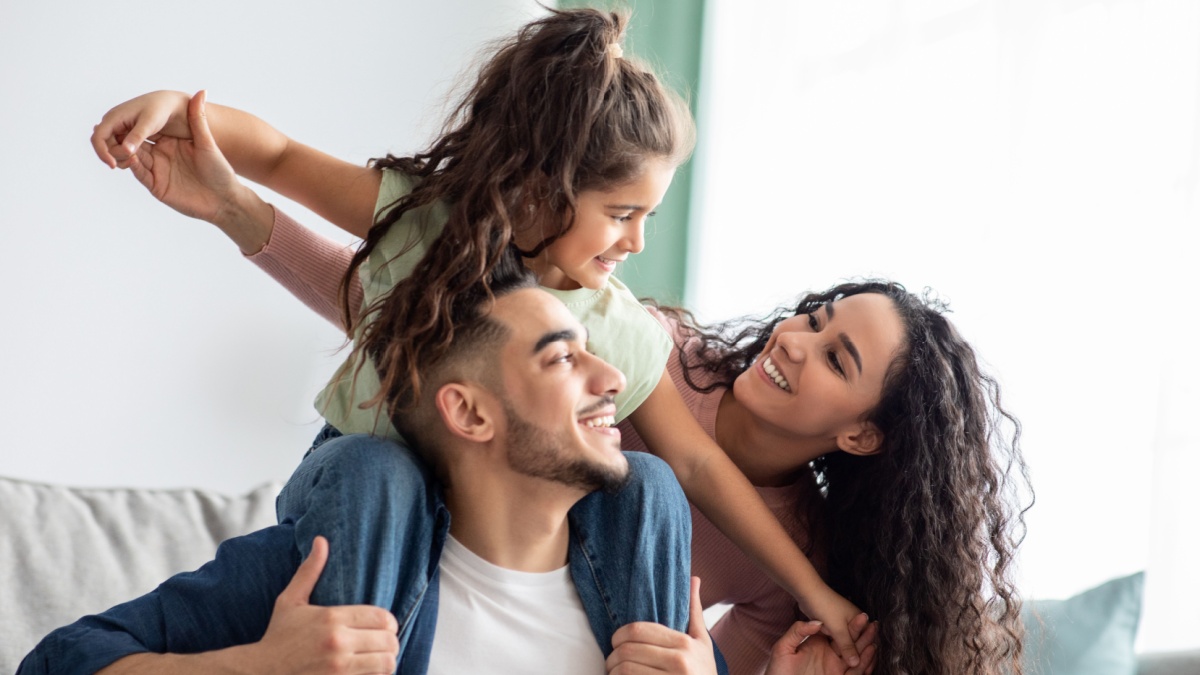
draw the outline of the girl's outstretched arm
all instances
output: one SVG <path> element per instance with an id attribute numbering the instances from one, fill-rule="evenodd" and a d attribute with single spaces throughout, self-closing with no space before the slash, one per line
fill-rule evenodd
<path id="1" fill-rule="evenodd" d="M 306 206 L 339 227 L 363 238 L 373 223 L 375 205 L 381 178 L 378 171 L 338 159 L 289 138 L 262 120 L 246 112 L 214 104 L 207 104 L 206 112 L 213 139 L 237 174 L 271 189 Z M 92 145 L 99 158 L 110 167 L 126 167 L 147 141 L 158 142 L 167 139 L 189 141 L 193 139 L 187 113 L 190 96 L 182 92 L 159 91 L 149 93 L 122 103 L 107 112 L 91 136 Z"/>
<path id="2" fill-rule="evenodd" d="M 142 144 L 125 164 L 139 181 L 160 201 L 186 215 L 212 222 L 235 242 L 244 255 L 275 279 L 313 310 L 336 325 L 341 326 L 339 285 L 349 264 L 352 251 L 301 226 L 262 200 L 256 193 L 240 183 L 212 138 L 205 113 L 204 95 L 202 91 L 188 103 L 190 142 L 171 136 L 162 136 L 156 144 Z M 351 306 L 356 309 L 362 302 L 362 288 L 355 276 L 350 291 Z"/>
<path id="3" fill-rule="evenodd" d="M 860 658 L 855 644 L 862 622 L 851 622 L 863 612 L 826 585 L 811 563 L 770 511 L 747 478 L 696 422 L 683 401 L 668 372 L 664 371 L 662 378 L 651 394 L 630 416 L 630 420 L 647 447 L 670 465 L 690 501 L 726 536 L 753 559 L 781 586 L 796 598 L 802 610 L 812 619 L 821 621 L 846 663 L 856 667 Z"/>

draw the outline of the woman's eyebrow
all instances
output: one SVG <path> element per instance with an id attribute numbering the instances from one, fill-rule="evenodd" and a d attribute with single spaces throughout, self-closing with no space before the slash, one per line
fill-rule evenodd
<path id="1" fill-rule="evenodd" d="M 862 375 L 862 363 L 859 351 L 855 345 L 845 333 L 839 333 L 838 336 L 844 347 L 856 364 L 859 374 Z"/>
<path id="2" fill-rule="evenodd" d="M 862 363 L 860 353 L 855 345 L 845 333 L 839 333 L 838 336 L 844 347 L 854 361 L 860 375 L 862 374 Z M 824 306 L 827 316 L 827 321 L 833 320 L 834 315 L 834 310 L 832 302 L 827 302 Z"/>

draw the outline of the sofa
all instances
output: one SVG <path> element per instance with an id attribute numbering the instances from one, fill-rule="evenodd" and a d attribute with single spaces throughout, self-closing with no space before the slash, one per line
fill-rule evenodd
<path id="1" fill-rule="evenodd" d="M 179 571 L 194 569 L 210 559 L 221 540 L 274 523 L 274 499 L 281 485 L 266 483 L 243 495 L 229 496 L 196 489 L 153 490 L 141 489 L 73 488 L 0 477 L 0 673 L 13 673 L 23 657 L 49 630 L 152 590 L 158 582 Z M 1166 654 L 1134 655 L 1132 645 L 1140 613 L 1142 576 L 1138 574 L 1114 580 L 1066 600 L 1041 600 L 1028 603 L 1030 673 L 1058 675 L 1200 675 L 1200 650 Z"/>

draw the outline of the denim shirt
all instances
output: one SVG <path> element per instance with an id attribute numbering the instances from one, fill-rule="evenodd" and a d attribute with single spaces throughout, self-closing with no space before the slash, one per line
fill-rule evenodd
<path id="1" fill-rule="evenodd" d="M 287 586 L 301 562 L 293 523 L 286 522 L 222 542 L 214 560 L 195 571 L 176 574 L 150 593 L 52 632 L 23 660 L 17 675 L 60 673 L 91 673 L 134 653 L 195 653 L 259 641 L 267 629 L 277 596 Z M 657 459 L 641 453 L 629 453 L 637 480 L 618 497 L 597 493 L 586 497 L 570 511 L 569 570 L 598 643 L 606 657 L 612 652 L 611 636 L 621 626 L 632 621 L 654 621 L 685 632 L 689 618 L 690 522 L 687 505 L 669 470 L 656 466 Z M 401 624 L 399 674 L 412 675 L 426 674 L 437 621 L 439 560 L 450 528 L 450 515 L 439 490 L 433 490 L 428 510 L 417 519 L 428 524 L 428 552 L 410 552 L 408 559 L 425 567 L 417 577 L 425 579 L 396 598 L 392 608 Z M 728 673 L 722 657 L 716 652 L 718 673 Z"/>

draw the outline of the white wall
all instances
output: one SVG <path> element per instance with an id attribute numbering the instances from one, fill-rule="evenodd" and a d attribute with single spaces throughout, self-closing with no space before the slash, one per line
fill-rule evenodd
<path id="1" fill-rule="evenodd" d="M 110 171 L 95 158 L 87 139 L 106 109 L 137 94 L 157 89 L 210 90 L 209 100 L 248 109 L 298 139 L 352 161 L 422 148 L 438 125 L 448 87 L 486 40 L 507 34 L 541 11 L 533 0 L 383 0 L 337 3 L 309 0 L 191 3 L 71 0 L 66 2 L 5 2 L 0 11 L 0 146 L 7 161 L 0 163 L 0 246 L 5 264 L 0 265 L 0 419 L 5 429 L 0 458 L 2 475 L 76 485 L 199 486 L 238 492 L 262 481 L 287 479 L 320 424 L 310 401 L 341 358 L 339 333 L 277 287 L 212 226 L 184 218 L 153 200 L 127 172 Z M 339 232 L 282 199 L 272 200 L 333 236 Z"/>
<path id="2" fill-rule="evenodd" d="M 916 291 L 929 285 L 951 301 L 954 320 L 1003 383 L 1006 404 L 1024 423 L 1023 445 L 1038 496 L 1021 562 L 1022 589 L 1034 597 L 1063 597 L 1121 574 L 1147 569 L 1147 603 L 1140 643 L 1147 649 L 1200 646 L 1200 584 L 1194 572 L 1200 565 L 1199 435 L 1194 428 L 1200 406 L 1195 280 L 1200 188 L 1200 4 L 1183 1 L 922 0 L 843 3 L 714 0 L 713 9 L 699 170 L 692 305 L 710 320 L 767 309 L 808 289 L 823 289 L 844 278 L 869 275 L 891 276 Z"/>

